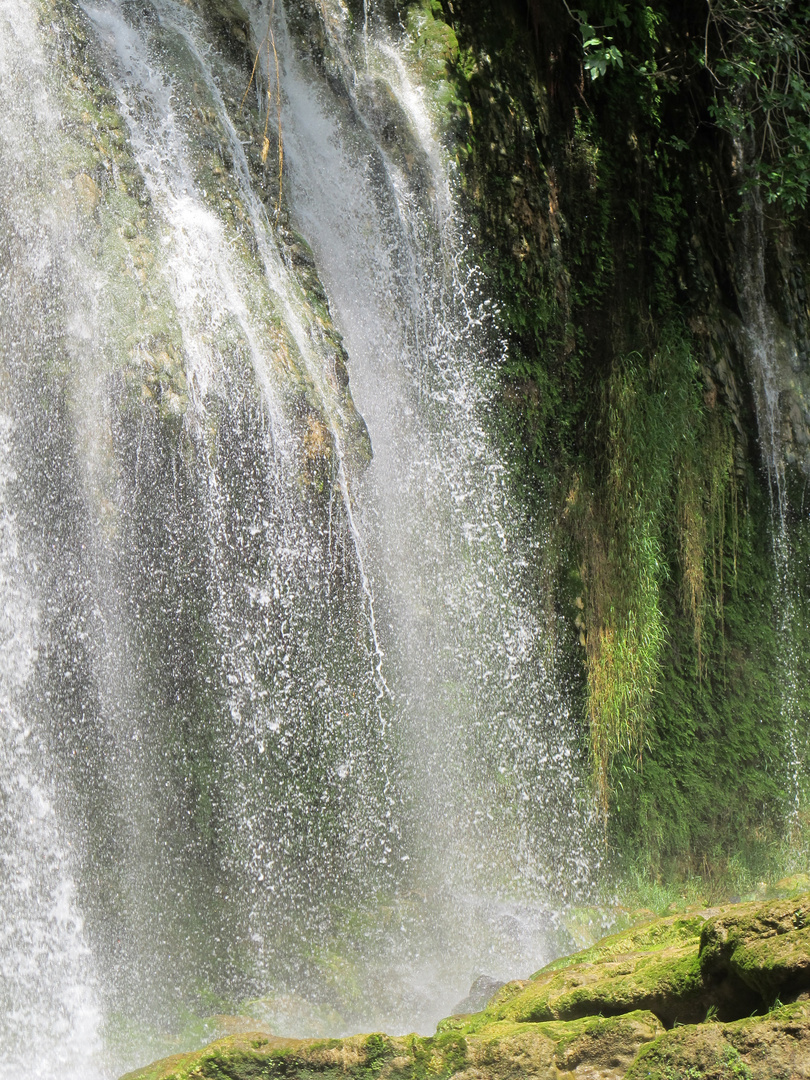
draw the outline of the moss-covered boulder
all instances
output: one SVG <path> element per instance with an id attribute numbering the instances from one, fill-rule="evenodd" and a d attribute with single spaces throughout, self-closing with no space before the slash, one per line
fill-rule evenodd
<path id="1" fill-rule="evenodd" d="M 434 1037 L 372 1035 L 330 1040 L 289 1040 L 258 1033 L 233 1035 L 196 1052 L 173 1057 L 130 1075 L 129 1080 L 181 1080 L 330 1077 L 389 1080 L 520 1080 L 618 1080 L 625 1075 L 633 1080 L 801 1078 L 810 1076 L 810 1002 L 804 1000 L 810 962 L 806 923 L 810 906 L 810 894 L 793 900 L 736 905 L 658 919 L 609 937 L 573 956 L 555 961 L 527 980 L 503 985 L 482 1012 L 443 1019 Z M 768 1012 L 776 996 L 801 998 Z"/>
<path id="2" fill-rule="evenodd" d="M 481 1017 L 488 1022 L 494 1019 L 527 1022 L 570 1020 L 592 1015 L 615 1016 L 638 1010 L 651 1010 L 668 1026 L 702 1020 L 711 1006 L 716 1004 L 712 995 L 713 989 L 704 981 L 699 962 L 699 942 L 706 916 L 672 916 L 610 937 L 583 952 L 556 962 L 538 972 L 527 982 L 513 982 L 501 989 Z"/>
<path id="3" fill-rule="evenodd" d="M 707 978 L 717 977 L 735 980 L 754 991 L 769 1005 L 777 998 L 788 999 L 810 988 L 810 893 L 797 899 L 739 905 L 725 911 L 709 921 L 702 931 L 700 949 L 700 968 Z"/>
<path id="4" fill-rule="evenodd" d="M 728 1024 L 710 1023 L 673 1029 L 642 1050 L 626 1074 L 626 1080 L 761 1080 L 803 1080 L 810 1077 L 810 1003 L 798 1002 L 775 1010 L 767 1015 L 748 1018 Z"/>
<path id="5" fill-rule="evenodd" d="M 244 1080 L 284 1077 L 294 1080 L 317 1077 L 338 1077 L 355 1080 L 418 1080 L 454 1077 L 458 1080 L 522 1080 L 559 1080 L 561 1073 L 572 1080 L 610 1080 L 623 1074 L 642 1046 L 664 1033 L 660 1022 L 650 1013 L 634 1012 L 618 1018 L 589 1017 L 579 1021 L 532 1024 L 496 1022 L 471 1035 L 459 1030 L 445 1030 L 432 1037 L 409 1036 L 392 1038 L 379 1034 L 336 1040 L 290 1040 L 254 1033 L 232 1036 L 213 1043 L 202 1051 L 174 1056 L 130 1075 L 125 1080 Z"/>

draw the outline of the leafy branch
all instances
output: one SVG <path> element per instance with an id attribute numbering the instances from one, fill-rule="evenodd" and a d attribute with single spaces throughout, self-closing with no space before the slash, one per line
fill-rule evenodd
<path id="1" fill-rule="evenodd" d="M 752 158 L 750 183 L 760 186 L 768 202 L 779 202 L 789 214 L 805 207 L 810 194 L 810 57 L 807 52 L 810 9 L 809 0 L 709 0 L 702 62 L 711 75 L 718 92 L 709 110 L 716 125 L 746 145 Z M 710 55 L 710 44 L 717 49 L 716 59 Z"/>
<path id="2" fill-rule="evenodd" d="M 579 30 L 584 70 L 594 82 L 613 68 L 626 69 L 643 78 L 649 87 L 673 89 L 701 69 L 709 74 L 711 86 L 708 114 L 713 123 L 743 146 L 747 163 L 747 187 L 759 187 L 768 203 L 778 203 L 788 216 L 807 207 L 810 192 L 810 0 L 705 0 L 705 17 L 698 15 L 684 37 L 667 17 L 669 5 L 641 0 L 588 0 L 584 8 L 572 8 L 563 0 L 567 12 Z M 664 25 L 670 46 L 663 49 L 658 30 Z"/>
<path id="3" fill-rule="evenodd" d="M 625 65 L 622 52 L 615 43 L 613 34 L 607 32 L 620 25 L 629 29 L 630 23 L 626 4 L 617 4 L 616 15 L 605 18 L 603 25 L 595 26 L 591 24 L 588 14 L 582 9 L 571 9 L 565 0 L 562 0 L 569 14 L 578 25 L 582 39 L 582 45 L 584 56 L 584 67 L 594 81 L 605 74 L 609 67 L 614 65 L 621 68 Z"/>

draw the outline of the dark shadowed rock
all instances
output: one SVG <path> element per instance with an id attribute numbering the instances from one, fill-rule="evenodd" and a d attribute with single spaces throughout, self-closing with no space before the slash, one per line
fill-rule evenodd
<path id="1" fill-rule="evenodd" d="M 471 985 L 468 995 L 454 1007 L 453 1014 L 468 1014 L 480 1011 L 484 1008 L 495 994 L 504 984 L 503 980 L 498 980 L 486 975 L 481 975 Z"/>

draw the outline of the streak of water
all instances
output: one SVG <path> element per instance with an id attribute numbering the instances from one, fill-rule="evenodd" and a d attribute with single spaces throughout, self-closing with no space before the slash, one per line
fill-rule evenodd
<path id="1" fill-rule="evenodd" d="M 332 46 L 331 86 L 339 69 L 343 85 L 334 95 L 314 66 L 296 58 L 296 45 L 280 21 L 275 34 L 283 62 L 285 154 L 291 168 L 290 189 L 295 215 L 315 252 L 348 350 L 353 393 L 369 426 L 375 457 L 359 495 L 363 531 L 385 610 L 385 635 L 414 813 L 411 855 L 418 858 L 421 878 L 441 895 L 498 893 L 491 867 L 523 895 L 543 895 L 565 860 L 564 878 L 573 892 L 588 876 L 585 834 L 562 824 L 577 796 L 575 754 L 565 700 L 555 682 L 552 626 L 544 622 L 536 587 L 540 539 L 533 539 L 511 500 L 505 466 L 495 449 L 486 417 L 500 350 L 454 206 L 442 151 L 420 92 L 415 89 L 399 51 L 380 33 L 363 35 L 364 64 L 345 68 L 352 44 L 338 36 L 347 25 L 335 15 L 324 22 Z M 397 126 L 397 144 L 385 141 L 386 126 Z M 553 852 L 542 840 L 549 832 L 556 837 Z"/>
<path id="2" fill-rule="evenodd" d="M 789 372 L 796 367 L 796 342 L 778 331 L 775 317 L 766 300 L 764 216 L 759 193 L 756 189 L 747 195 L 741 219 L 739 296 L 743 317 L 744 353 L 754 394 L 760 448 L 766 472 L 771 503 L 772 541 L 778 588 L 778 629 L 780 672 L 781 710 L 787 744 L 787 764 L 788 818 L 795 824 L 800 806 L 801 762 L 799 745 L 806 718 L 801 714 L 799 684 L 801 660 L 796 651 L 798 621 L 805 618 L 795 571 L 789 524 L 790 511 L 785 472 L 780 389 L 790 383 Z M 737 145 L 738 160 L 745 161 L 744 147 Z"/>

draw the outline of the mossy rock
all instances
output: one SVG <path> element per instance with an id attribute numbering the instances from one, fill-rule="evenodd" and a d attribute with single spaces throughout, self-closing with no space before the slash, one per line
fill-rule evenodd
<path id="1" fill-rule="evenodd" d="M 661 1024 L 652 1013 L 637 1011 L 621 1017 L 589 1017 L 574 1021 L 530 1024 L 499 1022 L 487 1026 L 474 1035 L 465 1035 L 466 1060 L 462 1069 L 450 1074 L 460 1080 L 520 1080 L 524 1077 L 558 1080 L 559 1076 L 598 1080 L 611 1080 L 622 1075 L 642 1047 L 664 1033 Z M 419 1072 L 403 1074 L 415 1079 Z"/>
<path id="2" fill-rule="evenodd" d="M 516 1080 L 520 1078 L 614 1080 L 624 1076 L 662 1080 L 810 1076 L 810 1030 L 810 1003 L 804 1000 L 759 1016 L 776 993 L 798 993 L 804 987 L 810 960 L 805 927 L 810 919 L 810 895 L 795 900 L 736 905 L 655 920 L 612 936 L 579 953 L 542 969 L 531 979 L 502 986 L 482 1012 L 442 1020 L 434 1037 L 372 1035 L 330 1040 L 289 1040 L 256 1033 L 232 1035 L 198 1052 L 177 1056 L 130 1075 L 129 1080 L 196 1080 L 331 1076 L 364 1080 L 443 1080 Z"/>
<path id="3" fill-rule="evenodd" d="M 514 995 L 504 1001 L 504 995 L 490 1010 L 497 1018 L 525 1022 L 552 1020 L 570 1020 L 593 1015 L 616 1016 L 639 1009 L 651 1010 L 667 1024 L 693 1022 L 703 1019 L 711 1002 L 703 980 L 698 957 L 698 944 L 697 939 L 690 945 L 665 947 L 650 953 L 632 954 L 608 960 L 576 964 L 561 971 L 542 975 L 526 984 Z"/>
<path id="4" fill-rule="evenodd" d="M 124 1080 L 216 1080 L 250 1080 L 283 1077 L 295 1080 L 320 1076 L 359 1080 L 422 1080 L 455 1077 L 459 1080 L 559 1080 L 561 1071 L 566 1077 L 596 1080 L 611 1080 L 622 1075 L 642 1047 L 664 1033 L 661 1024 L 652 1013 L 638 1012 L 615 1018 L 589 1017 L 579 1021 L 536 1024 L 497 1022 L 472 1035 L 448 1030 L 428 1039 L 413 1035 L 392 1039 L 380 1034 L 336 1040 L 297 1040 L 277 1038 L 254 1032 L 221 1039 L 198 1052 L 176 1055 L 127 1076 Z"/>
<path id="5" fill-rule="evenodd" d="M 611 1070 L 624 1070 L 633 1062 L 641 1047 L 661 1036 L 664 1029 L 657 1017 L 649 1011 L 637 1010 L 619 1017 L 592 1017 L 572 1022 L 558 1022 L 538 1025 L 539 1029 L 555 1041 L 555 1064 L 560 1071 L 567 1072 L 611 1076 Z"/>
<path id="6" fill-rule="evenodd" d="M 714 1002 L 704 984 L 698 957 L 700 935 L 706 916 L 692 915 L 665 918 L 613 935 L 573 956 L 556 961 L 535 974 L 530 981 L 509 983 L 498 992 L 478 1022 L 485 1023 L 495 1019 L 529 1022 L 575 1019 L 591 1015 L 615 1016 L 638 1010 L 651 1010 L 667 1025 L 701 1020 Z"/>
<path id="7" fill-rule="evenodd" d="M 713 1023 L 676 1028 L 642 1049 L 626 1074 L 626 1080 L 752 1080 L 803 1080 L 810 1077 L 810 1003 L 799 1002 L 775 1010 L 767 1015 L 748 1018 L 727 1024 Z"/>
<path id="8" fill-rule="evenodd" d="M 769 1006 L 779 997 L 785 1001 L 810 988 L 810 895 L 791 900 L 735 905 L 657 920 L 609 937 L 586 950 L 548 965 L 526 982 L 513 982 L 501 988 L 477 1023 L 505 1020 L 524 1022 L 573 1019 L 594 1014 L 612 1016 L 638 1009 L 653 1011 L 667 1027 L 677 1023 L 698 1023 L 711 1011 L 720 1021 L 733 1021 Z"/>
<path id="9" fill-rule="evenodd" d="M 129 1074 L 121 1080 L 178 1080 L 228 1077 L 232 1080 L 246 1080 L 258 1077 L 325 1075 L 338 1071 L 351 1075 L 354 1067 L 367 1062 L 369 1055 L 362 1049 L 363 1037 L 343 1040 L 302 1040 L 281 1038 L 260 1032 L 249 1032 L 220 1039 L 199 1051 L 175 1055 Z"/>
<path id="10" fill-rule="evenodd" d="M 810 893 L 795 899 L 735 906 L 710 920 L 703 929 L 701 936 L 700 961 L 702 971 L 707 978 L 727 977 L 738 980 L 761 996 L 765 1003 L 771 1004 L 778 996 L 784 1000 L 810 989 Z"/>
<path id="11" fill-rule="evenodd" d="M 647 953 L 673 947 L 697 944 L 706 921 L 710 914 L 719 909 L 710 909 L 698 913 L 678 914 L 663 918 L 655 918 L 604 938 L 587 948 L 569 956 L 554 961 L 534 974 L 531 979 L 537 979 L 548 973 L 561 970 L 585 962 L 599 962 L 643 952 Z"/>

